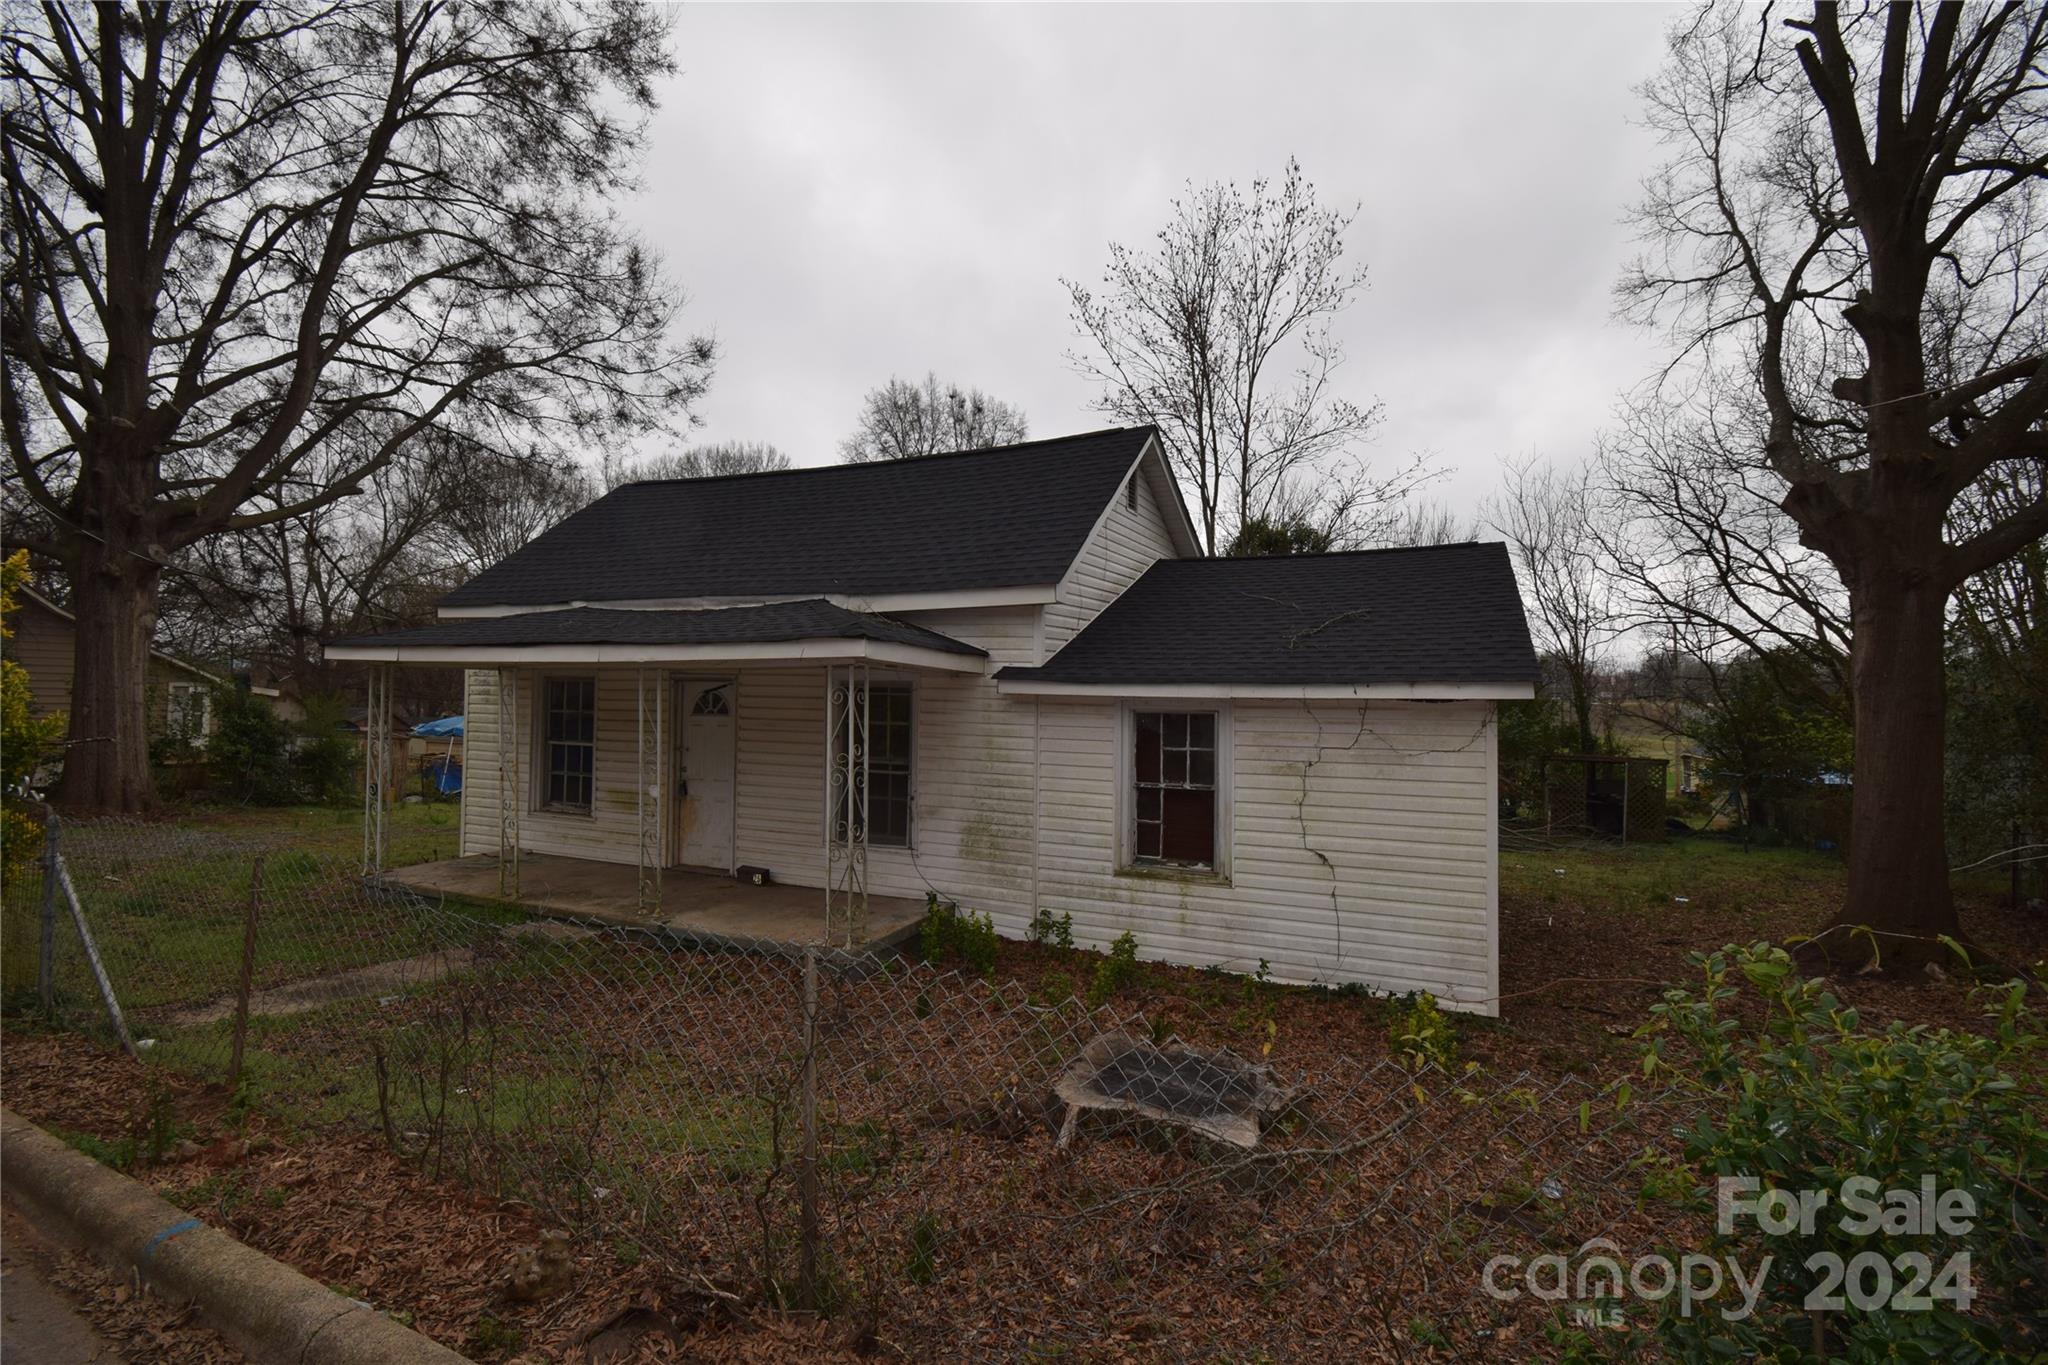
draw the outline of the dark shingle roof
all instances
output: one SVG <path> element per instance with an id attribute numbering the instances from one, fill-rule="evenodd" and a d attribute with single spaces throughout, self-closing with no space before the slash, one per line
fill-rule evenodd
<path id="1" fill-rule="evenodd" d="M 1158 562 L 1042 667 L 1005 667 L 998 678 L 1084 684 L 1364 685 L 1421 683 L 1498 684 L 1534 682 L 1538 669 L 1506 547 L 1492 543 L 1315 555 Z"/>
<path id="2" fill-rule="evenodd" d="M 875 463 L 724 477 L 633 483 L 615 490 L 448 595 L 443 606 L 514 605 L 802 594 L 870 595 L 1052 584 L 1061 578 L 1153 431 L 1141 426 L 991 449 Z"/>
<path id="3" fill-rule="evenodd" d="M 509 647 L 562 644 L 688 645 L 761 643 L 834 638 L 896 643 L 960 654 L 983 655 L 985 651 L 930 630 L 882 616 L 851 611 L 819 599 L 756 606 L 700 610 L 648 610 L 577 608 L 449 620 L 411 629 L 337 641 L 345 646 L 372 648 Z"/>

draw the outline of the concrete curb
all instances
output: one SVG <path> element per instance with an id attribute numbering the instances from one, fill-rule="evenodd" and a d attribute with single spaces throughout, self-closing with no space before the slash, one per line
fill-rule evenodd
<path id="1" fill-rule="evenodd" d="M 0 1107 L 0 1167 L 8 1195 L 51 1234 L 72 1241 L 118 1271 L 133 1274 L 168 1299 L 196 1304 L 206 1321 L 254 1359 L 306 1365 L 463 1365 L 465 1358 L 372 1310 L 361 1306 L 192 1217 L 126 1177 L 77 1152 L 29 1122 Z"/>

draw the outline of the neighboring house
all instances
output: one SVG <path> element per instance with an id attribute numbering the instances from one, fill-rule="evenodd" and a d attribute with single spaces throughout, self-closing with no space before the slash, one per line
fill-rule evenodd
<path id="1" fill-rule="evenodd" d="M 32 711 L 38 715 L 70 711 L 74 671 L 76 617 L 29 587 L 18 590 L 20 608 L 6 652 L 29 673 Z M 154 738 L 174 733 L 198 741 L 213 732 L 212 693 L 223 681 L 214 675 L 159 651 L 151 650 L 146 693 L 149 735 Z"/>
<path id="2" fill-rule="evenodd" d="M 1129 931 L 1145 957 L 1441 996 L 1449 1004 L 1492 1013 L 1497 995 L 1496 702 L 1532 696 L 1537 666 L 1504 547 L 1478 544 L 1272 559 L 1206 560 L 1150 427 L 892 462 L 622 486 L 448 596 L 436 625 L 332 643 L 330 659 L 468 669 L 461 861 L 523 885 L 522 900 L 574 909 L 578 892 L 637 868 L 639 907 L 689 932 L 768 933 L 766 891 L 756 928 L 729 886 L 679 869 L 763 869 L 836 942 L 913 922 L 928 891 L 991 917 L 1004 935 L 1026 935 L 1035 910 L 1071 917 L 1076 942 L 1101 947 Z M 471 888 L 454 863 L 416 884 Z"/>

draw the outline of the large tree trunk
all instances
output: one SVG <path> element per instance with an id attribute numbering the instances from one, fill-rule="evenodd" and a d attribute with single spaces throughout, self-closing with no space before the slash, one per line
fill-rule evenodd
<path id="1" fill-rule="evenodd" d="M 155 624 L 159 568 L 142 556 L 88 542 L 70 567 L 76 625 L 69 737 L 56 802 L 70 814 L 138 814 L 154 811 L 158 803 L 148 763 L 148 667 Z"/>
<path id="2" fill-rule="evenodd" d="M 1846 900 L 1821 939 L 1830 959 L 1868 966 L 1873 956 L 1887 972 L 1911 972 L 1948 955 L 1938 936 L 1961 937 L 1948 877 L 1944 826 L 1945 590 L 1929 582 L 1892 582 L 1851 594 L 1855 767 Z"/>

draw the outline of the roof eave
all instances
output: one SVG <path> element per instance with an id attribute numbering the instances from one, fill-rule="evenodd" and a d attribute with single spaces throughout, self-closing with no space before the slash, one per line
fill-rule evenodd
<path id="1" fill-rule="evenodd" d="M 335 642 L 324 647 L 329 661 L 379 663 L 421 667 L 496 668 L 559 665 L 600 666 L 702 665 L 726 666 L 794 662 L 839 663 L 864 662 L 957 673 L 976 674 L 986 672 L 987 657 L 903 643 L 839 637 L 817 637 L 798 640 L 709 644 L 560 643 L 519 645 L 455 645 Z"/>
<path id="2" fill-rule="evenodd" d="M 1374 700 L 1412 700 L 1416 701 L 1527 700 L 1536 695 L 1533 682 L 1396 682 L 1392 683 L 1162 682 L 1136 679 L 1112 682 L 1068 682 L 1029 677 L 1007 677 L 1000 672 L 995 679 L 1001 695 L 1055 698 L 1146 698 L 1220 700 L 1240 699 L 1369 701 Z"/>

